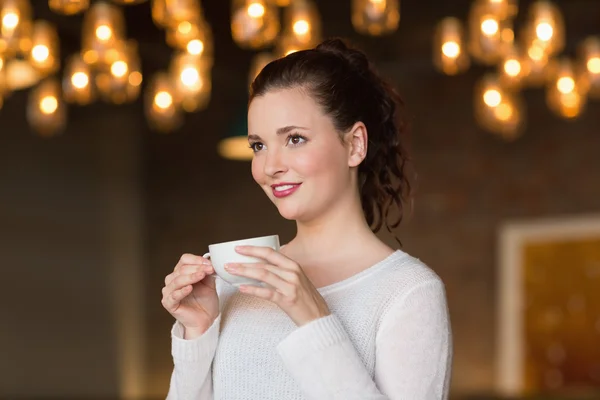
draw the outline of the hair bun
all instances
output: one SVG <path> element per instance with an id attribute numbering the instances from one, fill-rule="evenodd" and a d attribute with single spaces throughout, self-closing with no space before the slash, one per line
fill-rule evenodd
<path id="1" fill-rule="evenodd" d="M 315 49 L 320 52 L 333 54 L 343 59 L 354 69 L 362 73 L 370 72 L 370 64 L 368 59 L 364 53 L 347 45 L 341 38 L 332 38 L 332 39 L 328 39 L 320 43 Z"/>

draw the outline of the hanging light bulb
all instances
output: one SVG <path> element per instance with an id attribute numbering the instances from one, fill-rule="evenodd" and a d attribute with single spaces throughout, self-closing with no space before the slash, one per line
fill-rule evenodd
<path id="1" fill-rule="evenodd" d="M 74 15 L 84 11 L 89 8 L 89 0 L 49 0 L 49 7 L 52 11 L 60 14 L 69 15 Z"/>
<path id="2" fill-rule="evenodd" d="M 537 48 L 544 52 L 545 56 L 549 57 L 562 51 L 565 44 L 565 34 L 563 17 L 558 7 L 549 1 L 541 0 L 537 0 L 530 6 L 528 18 L 522 35 L 523 45 L 524 48 Z"/>
<path id="3" fill-rule="evenodd" d="M 233 0 L 232 6 L 231 25 L 231 32 L 234 40 L 241 48 L 258 49 L 271 45 L 275 40 L 280 31 L 280 26 L 277 6 L 270 0 Z"/>
<path id="4" fill-rule="evenodd" d="M 305 47 L 312 47 L 318 44 L 321 39 L 321 23 L 319 14 L 315 4 L 312 0 L 296 0 L 285 10 L 286 24 L 285 28 L 287 35 L 293 37 L 295 41 Z"/>
<path id="5" fill-rule="evenodd" d="M 272 61 L 276 58 L 272 53 L 268 52 L 262 52 L 257 54 L 252 58 L 249 71 L 249 85 L 251 85 L 254 80 L 258 75 L 263 68 Z"/>
<path id="6" fill-rule="evenodd" d="M 171 63 L 169 71 L 173 83 L 176 103 L 180 105 L 184 111 L 189 112 L 197 111 L 205 108 L 209 104 L 211 93 L 211 75 L 210 66 L 207 62 L 196 56 L 186 53 L 179 53 L 174 56 Z"/>
<path id="7" fill-rule="evenodd" d="M 518 7 L 517 0 L 476 0 L 491 13 L 501 20 L 512 18 L 516 16 L 518 11 Z"/>
<path id="8" fill-rule="evenodd" d="M 319 14 L 317 8 L 312 0 L 294 0 L 284 12 L 284 26 L 283 33 L 278 39 L 276 47 L 276 57 L 282 57 L 299 50 L 309 49 L 317 45 L 321 38 L 321 23 Z"/>
<path id="9" fill-rule="evenodd" d="M 213 42 L 212 31 L 209 24 L 204 19 L 196 21 L 187 21 L 181 22 L 175 29 L 167 28 L 166 42 L 172 47 L 188 53 L 194 56 L 201 58 L 212 65 L 214 59 L 213 52 Z"/>
<path id="10" fill-rule="evenodd" d="M 549 57 L 542 47 L 535 41 L 531 41 L 524 49 L 522 56 L 522 67 L 524 70 L 525 75 L 522 82 L 523 86 L 536 87 L 544 86 L 548 78 L 548 67 Z"/>
<path id="11" fill-rule="evenodd" d="M 131 5 L 138 4 L 148 1 L 146 0 L 111 0 L 115 3 L 121 5 Z"/>
<path id="12" fill-rule="evenodd" d="M 41 78 L 39 72 L 26 60 L 13 58 L 15 59 L 5 59 L 4 71 L 7 89 L 12 92 L 28 88 L 36 84 Z"/>
<path id="13" fill-rule="evenodd" d="M 188 22 L 201 21 L 203 17 L 202 9 L 199 0 L 168 0 L 164 2 L 164 11 L 161 23 L 159 26 L 166 28 L 177 29 L 182 22 Z M 160 2 L 156 2 L 154 6 L 159 10 L 160 10 L 162 6 Z M 160 20 L 160 15 L 157 15 L 158 19 Z"/>
<path id="14" fill-rule="evenodd" d="M 74 54 L 69 57 L 65 66 L 62 87 L 63 96 L 66 102 L 73 103 L 81 105 L 85 105 L 89 104 L 95 100 L 95 92 L 92 83 L 92 76 L 90 68 L 82 59 L 80 54 Z"/>
<path id="15" fill-rule="evenodd" d="M 9 56 L 22 55 L 27 53 L 31 48 L 31 8 L 28 0 L 4 0 L 0 2 L 0 49 L 5 55 Z"/>
<path id="16" fill-rule="evenodd" d="M 451 17 L 446 17 L 439 22 L 435 32 L 433 54 L 434 64 L 438 70 L 448 75 L 454 75 L 466 71 L 470 65 L 470 60 L 464 45 L 464 31 L 461 22 L 457 18 Z"/>
<path id="17" fill-rule="evenodd" d="M 576 118 L 584 111 L 586 103 L 586 96 L 578 82 L 572 62 L 567 59 L 562 59 L 557 61 L 552 67 L 552 79 L 548 85 L 546 93 L 546 100 L 550 109 L 558 115 L 565 118 Z"/>
<path id="18" fill-rule="evenodd" d="M 170 77 L 167 73 L 160 72 L 153 77 L 145 90 L 144 99 L 144 108 L 146 117 L 151 128 L 159 132 L 166 133 L 171 132 L 179 128 L 183 122 L 183 116 L 175 101 L 175 90 L 172 85 Z"/>
<path id="19" fill-rule="evenodd" d="M 511 19 L 502 19 L 487 2 L 476 2 L 472 4 L 469 14 L 469 51 L 473 58 L 483 64 L 490 65 L 496 64 L 506 55 L 513 43 L 514 39 L 514 32 Z"/>
<path id="20" fill-rule="evenodd" d="M 590 36 L 583 41 L 579 47 L 579 57 L 578 64 L 581 71 L 579 79 L 583 91 L 591 98 L 600 99 L 600 36 Z"/>
<path id="21" fill-rule="evenodd" d="M 30 126 L 42 136 L 53 136 L 62 132 L 66 124 L 66 107 L 61 97 L 60 83 L 54 78 L 50 78 L 37 85 L 29 94 L 27 108 L 27 118 Z"/>
<path id="22" fill-rule="evenodd" d="M 88 64 L 94 66 L 98 64 L 102 64 L 107 65 L 113 62 L 118 53 L 118 48 L 126 38 L 124 18 L 121 8 L 111 4 L 103 2 L 95 2 L 84 15 L 82 34 L 82 59 Z"/>
<path id="23" fill-rule="evenodd" d="M 133 101 L 138 97 L 142 80 L 142 76 L 140 68 L 140 64 L 137 47 L 137 42 L 130 40 L 120 47 L 117 55 L 108 66 L 102 68 L 96 76 L 95 83 L 99 93 L 104 100 L 116 104 L 120 104 Z"/>
<path id="24" fill-rule="evenodd" d="M 166 0 L 151 0 L 151 11 L 152 19 L 154 23 L 157 27 L 164 28 L 167 26 L 166 21 Z"/>
<path id="25" fill-rule="evenodd" d="M 31 43 L 32 41 L 31 50 L 28 56 L 29 62 L 43 75 L 51 74 L 57 71 L 60 64 L 58 35 L 54 26 L 46 21 L 36 21 L 33 25 Z"/>
<path id="26" fill-rule="evenodd" d="M 398 27 L 400 18 L 400 11 L 399 0 L 353 0 L 352 5 L 352 24 L 356 31 L 362 34 L 377 36 L 390 33 L 396 31 Z"/>
<path id="27" fill-rule="evenodd" d="M 522 133 L 525 123 L 524 108 L 523 101 L 519 98 L 517 93 L 506 91 L 500 84 L 498 77 L 494 74 L 488 74 L 483 76 L 476 86 L 475 91 L 475 107 L 474 109 L 476 122 L 483 128 L 502 137 L 507 140 L 514 140 Z"/>
<path id="28" fill-rule="evenodd" d="M 0 56 L 0 109 L 2 108 L 4 99 L 8 94 L 9 93 L 8 88 L 6 83 L 6 79 L 5 60 L 1 53 Z"/>
<path id="29" fill-rule="evenodd" d="M 527 71 L 523 64 L 522 56 L 518 47 L 515 44 L 504 57 L 498 65 L 498 74 L 500 83 L 504 87 L 515 90 L 520 88 L 523 80 L 527 75 Z"/>

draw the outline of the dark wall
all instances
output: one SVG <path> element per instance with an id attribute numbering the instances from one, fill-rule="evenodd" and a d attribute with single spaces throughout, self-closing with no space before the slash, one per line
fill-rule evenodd
<path id="1" fill-rule="evenodd" d="M 130 337 L 139 333 L 137 320 L 142 315 L 137 273 L 141 257 L 141 199 L 138 195 L 141 180 L 139 135 L 130 113 L 99 107 L 83 112 L 74 112 L 65 135 L 46 140 L 34 135 L 25 124 L 24 93 L 15 93 L 0 114 L 0 268 L 2 287 L 0 291 L 0 398 L 26 397 L 87 398 L 135 392 L 139 377 L 134 373 L 123 373 L 126 363 L 137 369 L 142 351 Z"/>

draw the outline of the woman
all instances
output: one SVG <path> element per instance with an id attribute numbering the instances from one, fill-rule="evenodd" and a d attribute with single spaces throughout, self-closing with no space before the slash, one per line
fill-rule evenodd
<path id="1" fill-rule="evenodd" d="M 229 272 L 269 283 L 266 287 L 242 286 L 238 289 L 215 280 L 210 262 L 196 255 L 184 254 L 171 274 L 166 277 L 162 305 L 177 319 L 172 331 L 172 351 L 174 366 L 168 399 L 188 400 L 205 399 L 447 399 L 452 357 L 451 333 L 443 283 L 431 269 L 405 252 L 388 247 L 374 234 L 384 224 L 390 229 L 388 214 L 393 205 L 402 213 L 403 200 L 410 186 L 404 170 L 406 156 L 399 139 L 405 128 L 395 121 L 400 104 L 396 94 L 376 75 L 364 54 L 336 39 L 325 41 L 314 49 L 297 52 L 268 64 L 252 83 L 248 114 L 249 144 L 254 152 L 252 175 L 284 218 L 297 221 L 297 235 L 279 251 L 257 247 L 238 248 L 238 252 L 265 260 L 263 264 L 229 265 Z"/>

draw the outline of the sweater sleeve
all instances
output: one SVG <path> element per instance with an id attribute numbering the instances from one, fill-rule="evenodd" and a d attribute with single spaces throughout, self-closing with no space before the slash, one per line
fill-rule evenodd
<path id="1" fill-rule="evenodd" d="M 339 319 L 332 315 L 316 320 L 297 329 L 279 344 L 278 351 L 287 369 L 310 399 L 381 400 L 447 400 L 450 371 L 451 351 L 450 328 L 444 289 L 441 280 L 431 280 L 418 285 L 403 297 L 394 302 L 383 317 L 376 341 L 375 377 L 369 373 Z"/>
<path id="2" fill-rule="evenodd" d="M 179 322 L 175 322 L 171 332 L 174 367 L 171 377 L 167 400 L 213 400 L 212 376 L 211 367 L 216 351 L 219 335 L 221 315 L 220 314 L 209 328 L 201 337 L 190 340 L 183 339 L 184 328 Z"/>

